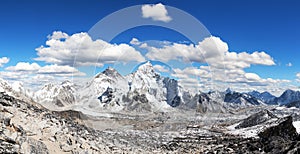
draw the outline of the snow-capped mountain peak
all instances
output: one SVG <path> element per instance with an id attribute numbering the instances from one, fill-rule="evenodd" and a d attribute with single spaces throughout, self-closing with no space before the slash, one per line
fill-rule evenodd
<path id="1" fill-rule="evenodd" d="M 118 71 L 111 67 L 109 67 L 107 68 L 102 72 L 95 76 L 95 78 L 99 78 L 104 75 L 108 77 L 115 78 L 113 79 L 122 78 L 122 76 Z"/>
<path id="2" fill-rule="evenodd" d="M 33 99 L 46 107 L 50 109 L 56 110 L 58 106 L 59 107 L 65 107 L 71 105 L 75 103 L 75 91 L 76 91 L 75 87 L 73 83 L 69 81 L 65 81 L 60 84 L 57 85 L 52 83 L 47 84 L 41 89 L 34 93 Z"/>
<path id="3" fill-rule="evenodd" d="M 139 66 L 136 72 L 137 73 L 141 73 L 147 75 L 152 75 L 152 76 L 157 74 L 155 71 L 153 66 L 150 61 L 147 61 L 147 62 Z"/>

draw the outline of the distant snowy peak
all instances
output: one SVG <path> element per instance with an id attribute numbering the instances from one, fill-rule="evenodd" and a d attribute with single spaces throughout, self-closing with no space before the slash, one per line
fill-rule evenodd
<path id="1" fill-rule="evenodd" d="M 153 66 L 150 61 L 147 61 L 147 62 L 139 66 L 136 72 L 134 72 L 134 74 L 145 75 L 152 77 L 158 76 L 158 73 L 156 73 Z"/>
<path id="2" fill-rule="evenodd" d="M 56 109 L 59 107 L 64 107 L 69 106 L 75 103 L 75 95 L 74 95 L 76 90 L 75 86 L 72 82 L 68 81 L 65 81 L 60 84 L 57 85 L 52 83 L 46 84 L 44 87 L 33 94 L 33 99 L 37 102 L 41 104 L 50 109 Z"/>
<path id="3" fill-rule="evenodd" d="M 22 82 L 16 81 L 12 84 L 11 84 L 5 80 L 0 78 L 0 92 L 4 92 L 8 93 L 12 95 L 17 95 L 15 94 L 19 95 L 24 93 L 25 95 L 25 92 L 24 87 Z"/>
<path id="4" fill-rule="evenodd" d="M 96 75 L 95 78 L 99 78 L 104 76 L 114 78 L 114 79 L 123 78 L 123 77 L 118 71 L 111 67 L 109 67 L 102 72 Z"/>
<path id="5" fill-rule="evenodd" d="M 0 92 L 5 92 L 13 90 L 12 89 L 12 88 L 7 81 L 4 80 L 0 78 Z"/>
<path id="6" fill-rule="evenodd" d="M 300 91 L 296 91 L 288 89 L 288 90 L 285 91 L 280 97 L 276 98 L 276 100 L 277 104 L 282 105 L 289 105 L 287 104 L 295 102 L 300 101 Z"/>
<path id="7" fill-rule="evenodd" d="M 250 106 L 270 104 L 265 102 L 278 102 L 286 100 L 295 104 L 300 100 L 300 92 L 288 90 L 281 97 L 283 98 L 277 98 L 269 93 L 265 92 L 261 93 L 257 91 L 253 91 L 248 93 L 242 93 L 233 91 L 228 88 L 225 92 L 215 91 L 211 91 L 206 93 L 198 92 L 194 94 L 180 86 L 179 85 L 177 80 L 161 76 L 155 70 L 150 61 L 140 64 L 136 71 L 126 76 L 122 76 L 118 71 L 111 67 L 109 67 L 102 72 L 96 75 L 92 80 L 80 87 L 78 87 L 68 80 L 58 85 L 50 84 L 46 85 L 34 95 L 36 100 L 42 104 L 51 104 L 55 106 L 66 106 L 75 104 L 99 111 L 111 111 L 115 112 L 120 111 L 136 111 L 140 112 L 149 111 L 156 111 L 163 108 L 168 110 L 171 108 L 194 110 L 195 109 L 199 112 L 226 112 L 227 109 L 238 109 Z"/>
<path id="8" fill-rule="evenodd" d="M 263 104 L 263 102 L 248 94 L 244 93 L 233 92 L 231 93 L 226 93 L 224 100 L 224 102 L 238 104 L 243 106 L 254 105 L 259 105 Z"/>
<path id="9" fill-rule="evenodd" d="M 269 105 L 273 104 L 272 105 L 276 104 L 274 101 L 276 97 L 268 92 L 266 91 L 261 93 L 257 91 L 251 91 L 253 92 L 248 92 L 248 94 L 262 101 L 266 104 L 271 104 Z"/>
<path id="10" fill-rule="evenodd" d="M 19 99 L 26 100 L 30 102 L 31 100 L 32 95 L 33 95 L 31 91 L 27 89 L 25 89 L 22 82 L 16 81 L 12 84 L 11 84 L 8 82 L 0 78 L 0 92 L 4 92 L 9 95 Z"/>
<path id="11" fill-rule="evenodd" d="M 136 90 L 140 92 L 141 93 L 152 91 L 151 89 L 153 89 L 162 90 L 163 86 L 162 78 L 161 78 L 159 74 L 155 72 L 151 62 L 147 61 L 149 62 L 143 63 L 145 64 L 140 65 L 136 71 L 126 76 L 127 80 L 130 85 L 132 89 L 132 90 Z"/>

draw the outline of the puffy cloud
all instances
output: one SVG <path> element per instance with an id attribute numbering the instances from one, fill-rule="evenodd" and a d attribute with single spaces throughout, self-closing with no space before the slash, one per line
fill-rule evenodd
<path id="1" fill-rule="evenodd" d="M 25 74 L 21 72 L 14 72 L 4 71 L 0 71 L 0 78 L 6 79 L 9 80 L 16 80 L 20 79 L 25 78 L 29 75 L 27 74 Z"/>
<path id="2" fill-rule="evenodd" d="M 6 57 L 2 57 L 1 59 L 0 57 L 0 67 L 4 67 L 2 66 L 10 61 L 10 59 Z"/>
<path id="3" fill-rule="evenodd" d="M 25 62 L 20 62 L 15 66 L 10 66 L 6 68 L 7 72 L 3 72 L 6 73 L 6 77 L 13 76 L 16 78 L 19 77 L 20 74 L 27 75 L 34 75 L 45 74 L 57 76 L 85 76 L 86 74 L 82 72 L 81 72 L 75 68 L 67 65 L 62 66 L 54 64 L 55 65 L 47 65 L 42 67 L 36 63 L 30 63 L 32 64 Z"/>
<path id="4" fill-rule="evenodd" d="M 210 66 L 218 68 L 226 68 L 230 69 L 237 68 L 246 68 L 252 65 L 275 65 L 275 63 L 270 55 L 269 55 L 264 52 L 256 52 L 258 51 L 252 53 L 242 52 L 241 53 L 233 52 L 228 51 L 228 45 L 219 38 L 212 36 L 207 38 L 206 38 L 201 42 L 197 45 L 190 45 L 174 43 L 170 45 L 166 45 L 161 48 L 152 47 L 147 45 L 148 52 L 146 55 L 147 58 L 154 60 L 160 60 L 166 62 L 173 60 L 180 60 L 184 62 L 193 62 L 208 63 Z"/>
<path id="5" fill-rule="evenodd" d="M 67 39 L 69 37 L 68 34 L 60 31 L 54 31 L 53 34 L 48 36 L 48 39 L 60 40 L 61 39 Z"/>
<path id="6" fill-rule="evenodd" d="M 160 65 L 154 65 L 153 67 L 156 71 L 161 72 L 170 72 L 170 69 L 164 66 Z"/>
<path id="7" fill-rule="evenodd" d="M 265 86 L 272 83 L 270 80 L 265 79 L 261 79 L 257 74 L 244 72 L 244 69 L 252 66 L 250 65 L 263 65 L 267 66 L 276 65 L 272 57 L 263 51 L 261 52 L 256 51 L 252 53 L 242 52 L 238 53 L 229 51 L 228 44 L 217 37 L 211 36 L 198 43 L 197 45 L 193 45 L 181 44 L 177 43 L 167 44 L 159 48 L 147 45 L 148 52 L 146 55 L 146 57 L 152 60 L 159 60 L 167 63 L 167 62 L 175 60 L 185 63 L 191 63 L 195 62 L 200 63 L 207 63 L 209 66 L 200 66 L 199 68 L 189 67 L 182 69 L 174 69 L 172 76 L 178 78 L 182 81 L 192 78 L 199 77 L 201 82 L 208 82 L 206 81 L 230 84 L 234 83 L 239 84 L 245 84 L 253 86 Z M 284 82 L 281 80 L 273 80 L 279 82 Z"/>
<path id="8" fill-rule="evenodd" d="M 45 82 L 49 82 L 55 80 L 55 77 L 54 77 L 50 75 L 43 74 L 39 74 L 32 77 L 32 79 L 34 79 L 36 81 Z"/>
<path id="9" fill-rule="evenodd" d="M 189 62 L 199 57 L 201 53 L 198 53 L 198 51 L 195 47 L 195 46 L 191 44 L 191 45 L 182 44 L 174 43 L 175 44 L 163 46 L 162 48 L 158 48 L 146 45 L 143 46 L 148 50 L 148 54 L 147 52 L 146 57 L 152 60 L 159 60 L 165 62 L 167 62 L 171 60 L 184 60 L 185 62 Z"/>
<path id="10" fill-rule="evenodd" d="M 86 74 L 81 72 L 75 68 L 70 66 L 60 66 L 55 64 L 53 65 L 47 65 L 43 67 L 42 67 L 38 70 L 37 74 L 48 74 L 64 76 L 85 76 Z"/>
<path id="11" fill-rule="evenodd" d="M 173 70 L 173 74 L 170 74 L 174 77 L 178 79 L 180 85 L 189 90 L 196 92 L 201 89 L 203 90 L 208 87 L 205 87 L 203 87 L 204 83 L 206 86 L 210 85 L 207 79 L 211 77 L 210 76 L 211 74 L 206 70 L 195 67 L 187 67 L 183 69 L 174 68 Z"/>
<path id="12" fill-rule="evenodd" d="M 245 73 L 245 77 L 247 80 L 254 81 L 258 81 L 262 79 L 257 75 L 258 74 L 253 73 Z"/>
<path id="13" fill-rule="evenodd" d="M 132 38 L 132 41 L 131 39 L 130 44 L 135 45 L 140 45 L 142 43 L 136 38 Z"/>
<path id="14" fill-rule="evenodd" d="M 279 85 L 289 83 L 289 80 L 266 78 L 261 78 L 258 74 L 245 72 L 245 68 L 249 68 L 252 65 L 263 65 L 267 66 L 276 65 L 272 57 L 263 51 L 261 52 L 256 51 L 252 53 L 244 52 L 230 52 L 227 44 L 217 37 L 211 36 L 198 43 L 197 45 L 191 45 L 174 43 L 170 45 L 166 45 L 159 48 L 147 45 L 146 49 L 149 51 L 146 55 L 147 58 L 154 60 L 160 60 L 166 62 L 171 62 L 174 60 L 192 64 L 193 62 L 202 63 L 207 63 L 209 66 L 203 65 L 198 68 L 196 67 L 187 67 L 183 69 L 174 69 L 172 76 L 178 78 L 182 86 L 192 88 L 200 89 L 205 91 L 206 90 L 218 89 L 219 90 L 231 87 L 235 89 L 243 90 L 252 88 L 274 90 L 274 85 Z"/>
<path id="15" fill-rule="evenodd" d="M 144 57 L 137 51 L 132 47 L 126 44 L 111 44 L 102 40 L 97 40 L 93 41 L 90 36 L 86 33 L 77 33 L 69 36 L 65 33 L 59 32 L 53 32 L 53 33 L 46 42 L 46 46 L 42 46 L 36 49 L 38 57 L 34 60 L 43 61 L 50 63 L 59 65 L 80 66 L 103 66 L 103 64 L 110 63 L 120 62 L 125 63 L 129 62 L 134 61 L 140 62 L 145 61 Z"/>
<path id="16" fill-rule="evenodd" d="M 169 22 L 173 19 L 168 15 L 168 12 L 166 8 L 163 4 L 159 3 L 158 4 L 154 4 L 150 5 L 152 4 L 143 5 L 141 9 L 142 10 L 142 14 L 143 18 L 150 18 L 155 21 L 158 21 Z"/>
<path id="17" fill-rule="evenodd" d="M 20 62 L 15 66 L 10 66 L 6 68 L 6 70 L 13 71 L 37 71 L 41 68 L 40 67 L 37 63 L 33 63 L 31 64 L 27 62 Z"/>
<path id="18" fill-rule="evenodd" d="M 189 76 L 204 77 L 208 75 L 210 73 L 207 70 L 201 69 L 194 67 L 187 67 L 183 69 L 182 70 L 177 68 L 175 69 L 174 70 L 175 73 L 173 74 L 176 78 L 176 75 L 182 76 L 187 75 L 185 76 Z"/>

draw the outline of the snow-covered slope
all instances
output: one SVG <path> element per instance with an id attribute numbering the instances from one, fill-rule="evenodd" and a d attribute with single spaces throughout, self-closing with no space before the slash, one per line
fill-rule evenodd
<path id="1" fill-rule="evenodd" d="M 4 80 L 0 78 L 0 92 L 16 98 L 21 100 L 24 101 L 35 104 L 37 103 L 33 102 L 32 97 L 33 93 L 29 90 L 25 88 L 24 87 L 22 82 L 16 81 L 15 82 L 11 84 L 7 81 Z"/>
<path id="2" fill-rule="evenodd" d="M 181 100 L 180 95 L 179 87 L 177 81 L 172 79 L 162 77 L 157 73 L 155 72 L 153 67 L 150 62 L 146 62 L 138 67 L 136 71 L 124 77 L 118 73 L 115 69 L 109 67 L 104 71 L 95 76 L 92 81 L 91 81 L 81 90 L 79 100 L 83 106 L 87 104 L 89 108 L 95 109 L 99 111 L 103 110 L 106 111 L 135 111 L 139 112 L 150 111 L 155 111 L 170 107 L 170 105 L 174 107 L 179 105 Z"/>
<path id="3" fill-rule="evenodd" d="M 34 93 L 30 90 L 25 88 L 23 83 L 19 81 L 14 81 L 16 82 L 13 82 L 11 86 L 12 90 L 16 91 L 15 92 L 23 95 L 30 98 L 34 96 L 33 95 Z"/>
<path id="4" fill-rule="evenodd" d="M 178 95 L 178 84 L 177 84 L 169 79 L 162 77 L 157 73 L 155 72 L 153 67 L 151 63 L 149 62 L 145 62 L 147 63 L 141 65 L 136 71 L 126 76 L 129 84 L 130 82 L 130 87 L 129 96 L 129 98 L 131 94 L 136 95 L 136 93 L 140 94 L 141 95 L 143 94 L 150 104 L 152 108 L 152 110 L 157 110 L 170 106 L 167 104 L 168 102 L 171 104 L 175 97 L 175 95 Z M 172 104 L 175 105 L 176 103 Z"/>
<path id="5" fill-rule="evenodd" d="M 0 78 L 0 92 L 6 92 L 4 91 L 8 92 L 12 91 L 12 87 L 10 86 L 8 82 Z"/>
<path id="6" fill-rule="evenodd" d="M 34 100 L 48 107 L 66 107 L 74 105 L 78 108 L 91 110 L 94 112 L 118 112 L 122 111 L 127 112 L 136 112 L 140 113 L 162 111 L 173 111 L 174 108 L 197 111 L 200 112 L 225 112 L 229 108 L 233 108 L 246 107 L 254 105 L 259 105 L 263 104 L 262 101 L 248 94 L 229 91 L 225 92 L 212 91 L 207 93 L 200 92 L 195 94 L 183 89 L 178 83 L 177 80 L 161 76 L 155 72 L 151 62 L 148 61 L 140 65 L 135 72 L 124 76 L 118 73 L 118 71 L 110 67 L 93 77 L 91 81 L 83 84 L 80 88 L 68 81 L 59 85 L 49 84 L 34 94 Z"/>
<path id="7" fill-rule="evenodd" d="M 79 91 L 79 101 L 78 99 L 79 104 L 85 106 L 89 108 L 93 108 L 97 110 L 101 110 L 101 109 L 113 111 L 118 111 L 122 109 L 123 105 L 121 100 L 123 94 L 126 94 L 129 88 L 126 79 L 121 75 L 114 69 L 110 67 L 98 74 L 89 82 L 81 89 Z"/>
<path id="8" fill-rule="evenodd" d="M 33 98 L 35 101 L 50 109 L 57 110 L 55 109 L 59 109 L 59 107 L 66 107 L 74 104 L 76 100 L 75 94 L 76 90 L 75 86 L 72 82 L 68 81 L 65 81 L 58 85 L 57 85 L 50 83 L 46 85 L 41 89 L 34 93 Z"/>

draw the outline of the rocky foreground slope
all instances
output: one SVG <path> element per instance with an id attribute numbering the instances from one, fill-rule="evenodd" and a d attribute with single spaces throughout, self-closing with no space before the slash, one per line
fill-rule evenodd
<path id="1" fill-rule="evenodd" d="M 131 117 L 127 117 L 123 115 L 116 116 L 109 118 L 89 117 L 77 111 L 68 111 L 56 112 L 50 111 L 33 102 L 23 101 L 21 99 L 13 97 L 1 91 L 0 96 L 0 117 L 1 121 L 0 132 L 0 153 L 207 153 L 211 152 L 226 153 L 295 153 L 300 152 L 300 146 L 299 137 L 292 123 L 292 117 L 279 118 L 268 111 L 263 111 L 242 121 L 238 119 L 229 119 L 234 115 L 222 115 L 223 119 L 209 119 L 212 123 L 204 123 L 206 119 L 200 115 L 202 121 L 186 121 L 180 120 L 176 122 L 174 117 L 162 113 L 158 113 L 153 117 L 149 116 L 145 118 L 137 116 Z M 256 128 L 257 125 L 265 126 L 256 137 L 246 138 L 240 135 L 235 135 L 227 130 L 230 125 L 236 123 L 244 128 L 233 128 L 237 131 L 247 128 Z M 96 130 L 87 126 L 89 121 L 93 121 L 94 125 L 88 126 L 105 125 L 105 120 L 107 123 L 116 122 L 115 127 Z M 268 126 L 267 123 L 273 123 Z"/>

